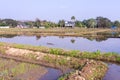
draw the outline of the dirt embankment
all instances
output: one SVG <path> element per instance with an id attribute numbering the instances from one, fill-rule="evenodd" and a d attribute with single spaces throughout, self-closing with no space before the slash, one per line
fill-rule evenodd
<path id="1" fill-rule="evenodd" d="M 71 73 L 66 77 L 64 77 L 64 80 L 102 80 L 102 77 L 103 79 L 105 72 L 106 74 L 107 69 L 106 66 L 102 66 L 105 64 L 100 62 L 95 63 L 97 62 L 93 60 L 90 60 L 90 61 L 86 63 L 86 64 L 81 70 L 77 70 Z"/>
<path id="2" fill-rule="evenodd" d="M 37 52 L 24 49 L 20 49 L 7 47 L 5 52 L 3 56 L 3 54 L 0 54 L 1 57 L 8 58 L 12 58 L 12 59 L 21 61 L 26 62 L 37 64 L 38 64 L 48 67 L 58 68 L 64 71 L 64 69 L 69 68 L 77 68 L 83 65 L 84 65 L 84 63 L 88 60 L 86 59 L 80 59 L 64 56 L 58 55 L 54 55 L 49 53 Z"/>

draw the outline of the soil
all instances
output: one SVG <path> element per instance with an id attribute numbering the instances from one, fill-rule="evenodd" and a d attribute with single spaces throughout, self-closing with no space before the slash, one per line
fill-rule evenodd
<path id="1" fill-rule="evenodd" d="M 92 60 L 90 60 L 90 61 L 86 63 L 86 65 L 81 69 L 83 70 L 77 70 L 68 75 L 64 80 L 102 80 L 102 77 L 103 79 L 105 72 L 106 74 L 107 68 L 107 67 L 102 65 L 104 64 L 98 61 L 97 62 Z"/>

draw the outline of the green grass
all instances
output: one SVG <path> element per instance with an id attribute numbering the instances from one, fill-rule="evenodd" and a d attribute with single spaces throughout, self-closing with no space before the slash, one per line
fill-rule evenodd
<path id="1" fill-rule="evenodd" d="M 37 55 L 30 53 L 29 53 L 24 57 L 29 58 L 35 60 L 36 60 L 37 56 Z"/>
<path id="2" fill-rule="evenodd" d="M 51 48 L 49 51 L 50 54 L 53 54 L 58 55 L 62 53 L 62 50 L 58 49 Z"/>

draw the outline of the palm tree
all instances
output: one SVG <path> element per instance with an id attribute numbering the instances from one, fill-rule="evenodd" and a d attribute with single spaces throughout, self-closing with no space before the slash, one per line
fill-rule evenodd
<path id="1" fill-rule="evenodd" d="M 71 20 L 75 21 L 75 16 L 73 16 L 72 15 Z"/>

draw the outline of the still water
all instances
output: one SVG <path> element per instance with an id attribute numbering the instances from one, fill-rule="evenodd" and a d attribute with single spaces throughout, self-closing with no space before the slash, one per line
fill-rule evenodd
<path id="1" fill-rule="evenodd" d="M 120 80 L 120 65 L 110 63 L 109 62 L 108 67 L 109 68 L 104 78 L 102 79 L 105 80 Z"/>
<path id="2" fill-rule="evenodd" d="M 41 78 L 38 80 L 56 80 L 61 76 L 63 75 L 62 71 L 57 69 L 49 68 L 47 68 L 48 72 Z"/>
<path id="3" fill-rule="evenodd" d="M 37 36 L 15 36 L 11 38 L 9 37 L 10 38 L 1 37 L 0 40 L 2 42 L 8 42 L 13 43 L 26 44 L 38 46 L 44 46 L 58 48 L 69 49 L 73 50 L 88 51 L 92 52 L 95 51 L 100 50 L 102 52 L 111 52 L 120 53 L 120 44 L 119 46 L 120 42 L 120 38 L 109 38 L 105 40 L 98 41 L 95 39 L 91 40 L 86 38 L 80 37 L 67 37 L 51 36 L 45 36 L 47 37 L 39 36 L 35 37 Z"/>

